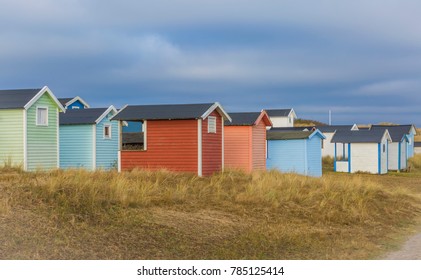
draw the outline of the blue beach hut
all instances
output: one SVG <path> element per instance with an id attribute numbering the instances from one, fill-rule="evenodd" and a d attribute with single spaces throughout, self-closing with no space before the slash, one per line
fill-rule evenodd
<path id="1" fill-rule="evenodd" d="M 117 168 L 118 154 L 118 150 L 120 138 L 120 130 L 118 121 L 112 121 L 111 118 L 118 112 L 114 106 L 106 108 L 90 108 L 82 110 L 69 110 L 65 113 L 60 113 L 60 168 L 84 168 L 89 170 Z"/>
<path id="2" fill-rule="evenodd" d="M 278 169 L 284 172 L 291 172 L 299 174 L 317 177 L 322 176 L 322 160 L 321 141 L 326 137 L 317 129 L 313 131 L 289 131 L 269 130 L 267 133 L 267 169 Z"/>
<path id="3" fill-rule="evenodd" d="M 59 102 L 62 104 L 65 109 L 83 109 L 90 108 L 89 104 L 84 101 L 81 97 L 77 96 L 76 97 L 68 98 L 58 98 Z"/>

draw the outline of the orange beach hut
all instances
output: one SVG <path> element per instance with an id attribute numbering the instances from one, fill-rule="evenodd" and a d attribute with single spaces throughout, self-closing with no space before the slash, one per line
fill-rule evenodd
<path id="1" fill-rule="evenodd" d="M 272 124 L 269 117 L 265 111 L 260 112 L 228 113 L 232 119 L 232 122 L 225 121 L 224 149 L 225 161 L 225 166 L 228 168 L 237 168 L 249 172 L 256 170 L 266 170 L 266 126 L 272 126 Z"/>

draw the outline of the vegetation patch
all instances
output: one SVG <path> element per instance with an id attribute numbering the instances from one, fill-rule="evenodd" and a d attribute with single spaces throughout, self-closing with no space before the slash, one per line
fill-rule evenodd
<path id="1" fill-rule="evenodd" d="M 247 174 L 237 171 L 228 171 L 203 178 L 188 174 L 180 174 L 164 171 L 153 172 L 142 170 L 121 173 L 115 172 L 74 170 L 26 173 L 10 168 L 4 168 L 0 173 L 0 259 L 360 259 L 375 258 L 395 242 L 394 236 L 403 234 L 421 215 L 420 187 L 421 173 L 413 173 L 413 177 L 356 175 L 328 173 L 322 178 L 314 178 L 272 171 Z"/>

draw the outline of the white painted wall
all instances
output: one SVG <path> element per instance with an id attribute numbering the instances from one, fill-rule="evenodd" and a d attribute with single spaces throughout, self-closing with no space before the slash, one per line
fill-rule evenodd
<path id="1" fill-rule="evenodd" d="M 293 116 L 289 116 L 291 117 L 270 117 L 271 122 L 272 120 L 273 127 L 293 127 L 294 125 L 294 120 Z"/>
<path id="2" fill-rule="evenodd" d="M 381 174 L 386 174 L 388 171 L 388 160 L 387 156 L 388 152 L 387 143 L 387 139 L 388 138 L 384 137 L 381 143 L 380 147 L 381 165 Z"/>
<path id="3" fill-rule="evenodd" d="M 421 154 L 421 147 L 415 147 L 414 149 L 414 153 L 417 154 Z"/>
<path id="4" fill-rule="evenodd" d="M 323 157 L 327 156 L 334 157 L 335 153 L 335 143 L 331 143 L 332 138 L 334 134 L 334 132 L 328 133 L 326 132 L 322 134 L 324 134 L 326 138 L 327 139 L 323 140 L 322 157 Z"/>
<path id="5" fill-rule="evenodd" d="M 360 172 L 367 172 L 375 174 L 378 174 L 378 143 L 351 143 L 351 173 Z"/>
<path id="6" fill-rule="evenodd" d="M 336 164 L 336 172 L 348 172 L 348 162 L 346 161 L 337 161 Z"/>
<path id="7" fill-rule="evenodd" d="M 393 143 L 389 143 L 389 151 L 388 158 L 389 170 L 398 170 L 398 158 L 399 160 L 398 153 L 398 143 L 396 142 L 391 142 Z"/>

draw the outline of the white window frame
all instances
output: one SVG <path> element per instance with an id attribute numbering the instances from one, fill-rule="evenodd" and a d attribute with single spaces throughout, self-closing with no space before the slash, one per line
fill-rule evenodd
<path id="1" fill-rule="evenodd" d="M 36 109 L 36 126 L 48 126 L 48 115 L 49 117 L 48 107 L 46 106 L 37 106 Z M 40 124 L 39 122 L 38 115 L 39 109 L 45 109 L 46 111 L 46 123 L 44 124 Z"/>
<path id="2" fill-rule="evenodd" d="M 72 106 L 71 109 L 80 109 L 80 107 L 78 106 Z"/>
<path id="3" fill-rule="evenodd" d="M 212 116 L 208 116 L 208 133 L 216 133 L 217 131 L 216 117 Z M 214 129 L 212 129 L 211 124 L 211 120 L 214 125 Z"/>
<path id="4" fill-rule="evenodd" d="M 112 139 L 112 125 L 110 124 L 104 124 L 103 131 L 103 139 Z M 109 136 L 106 136 L 105 131 L 106 131 L 106 127 L 110 128 L 109 129 Z"/>

